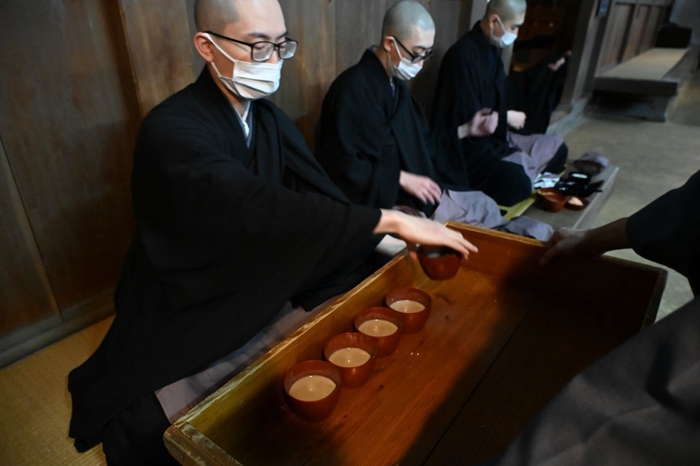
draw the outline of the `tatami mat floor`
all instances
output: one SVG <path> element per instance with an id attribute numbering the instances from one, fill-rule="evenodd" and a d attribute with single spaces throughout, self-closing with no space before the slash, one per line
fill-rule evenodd
<path id="1" fill-rule="evenodd" d="M 13 466 L 101 466 L 106 464 L 100 445 L 85 454 L 77 454 L 68 436 L 68 427 L 71 405 L 67 385 L 67 373 L 81 363 L 96 349 L 110 325 L 112 318 L 108 318 L 0 371 L 0 465 Z"/>
<path id="2" fill-rule="evenodd" d="M 70 398 L 66 388 L 67 373 L 87 358 L 97 346 L 106 332 L 112 319 L 107 319 L 67 338 L 19 362 L 0 371 L 0 465 L 17 466 L 88 466 L 105 464 L 100 446 L 84 454 L 76 453 L 68 436 L 68 424 L 70 417 Z M 681 185 L 689 176 L 700 168 L 700 128 L 689 125 L 700 124 L 696 117 L 700 114 L 699 72 L 681 96 L 669 123 L 665 124 L 623 119 L 586 118 L 564 135 L 573 157 L 590 150 L 600 151 L 621 169 L 615 193 L 599 215 L 598 225 L 620 217 L 629 215 L 668 190 Z M 664 315 L 692 298 L 686 279 L 673 272 L 662 302 L 661 314 Z M 632 260 L 642 260 L 631 251 L 623 251 L 614 254 Z"/>

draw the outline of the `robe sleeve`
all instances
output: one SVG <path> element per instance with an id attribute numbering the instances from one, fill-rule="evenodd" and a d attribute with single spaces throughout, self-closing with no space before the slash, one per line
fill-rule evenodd
<path id="1" fill-rule="evenodd" d="M 294 274 L 305 277 L 317 270 L 344 260 L 347 255 L 367 242 L 380 218 L 380 211 L 333 201 L 324 195 L 312 193 L 301 194 L 269 183 L 251 173 L 241 164 L 216 145 L 206 127 L 194 125 L 185 118 L 170 117 L 167 121 L 168 131 L 148 131 L 140 138 L 132 182 L 135 212 L 145 250 L 159 280 L 169 285 L 175 309 L 183 310 L 196 306 L 199 300 L 210 299 L 231 293 L 231 283 L 246 283 L 250 286 L 263 286 L 271 280 L 270 272 Z M 221 277 L 221 270 L 226 270 L 226 278 Z"/>
<path id="2" fill-rule="evenodd" d="M 395 204 L 399 191 L 400 166 L 397 147 L 388 124 L 382 120 L 382 111 L 377 102 L 373 102 L 367 92 L 354 86 L 344 86 L 340 83 L 332 87 L 324 101 L 318 155 L 318 159 L 331 178 L 352 202 L 368 206 L 388 208 Z"/>
<path id="3" fill-rule="evenodd" d="M 681 187 L 665 194 L 629 218 L 626 229 L 629 244 L 641 256 L 672 268 L 688 278 L 695 295 L 700 294 L 700 214 L 700 172 L 697 172 Z"/>

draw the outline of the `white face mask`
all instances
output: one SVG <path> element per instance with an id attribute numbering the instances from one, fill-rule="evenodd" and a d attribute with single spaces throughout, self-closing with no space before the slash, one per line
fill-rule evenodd
<path id="1" fill-rule="evenodd" d="M 234 64 L 233 69 L 233 76 L 229 77 L 221 75 L 213 61 L 210 63 L 216 72 L 219 80 L 235 95 L 244 99 L 254 100 L 266 97 L 274 93 L 279 88 L 283 59 L 275 64 L 270 63 L 250 62 L 240 61 L 232 58 L 215 43 L 209 34 L 204 34 L 221 54 Z"/>
<path id="2" fill-rule="evenodd" d="M 491 30 L 491 41 L 493 45 L 501 49 L 506 48 L 513 44 L 517 38 L 517 34 L 506 30 L 500 18 L 497 15 L 497 19 L 504 33 L 501 37 L 497 38 L 493 37 L 493 27 Z"/>
<path id="3" fill-rule="evenodd" d="M 399 65 L 397 66 L 393 64 L 390 58 L 393 70 L 393 76 L 399 79 L 405 80 L 409 80 L 414 78 L 422 69 L 422 64 L 418 63 L 414 63 L 407 59 L 402 57 L 399 47 L 395 39 L 392 38 L 393 41 L 400 59 Z"/>

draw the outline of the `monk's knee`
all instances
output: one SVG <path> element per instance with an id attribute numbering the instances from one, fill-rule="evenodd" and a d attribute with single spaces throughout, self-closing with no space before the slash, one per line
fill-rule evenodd
<path id="1" fill-rule="evenodd" d="M 525 173 L 523 169 L 519 174 L 511 180 L 512 185 L 509 190 L 507 190 L 504 201 L 499 205 L 511 206 L 520 202 L 531 196 L 532 192 L 532 183 L 529 177 Z"/>
<path id="2" fill-rule="evenodd" d="M 489 184 L 491 188 L 485 192 L 496 201 L 499 205 L 506 206 L 511 206 L 529 197 L 532 193 L 532 182 L 521 166 L 507 162 L 501 171 L 494 174 Z"/>

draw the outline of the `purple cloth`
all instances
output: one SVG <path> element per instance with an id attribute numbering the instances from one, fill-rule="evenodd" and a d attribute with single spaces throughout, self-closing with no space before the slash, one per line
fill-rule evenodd
<path id="1" fill-rule="evenodd" d="M 536 178 L 544 169 L 557 152 L 559 148 L 564 142 L 562 138 L 558 136 L 539 134 L 529 135 L 529 136 L 508 132 L 508 141 L 511 147 L 519 150 L 502 159 L 522 166 L 526 174 L 533 182 Z"/>
<path id="2" fill-rule="evenodd" d="M 513 219 L 505 225 L 499 228 L 499 230 L 525 237 L 533 238 L 544 242 L 548 241 L 554 232 L 553 228 L 548 224 L 525 216 L 521 216 Z"/>
<path id="3" fill-rule="evenodd" d="M 518 235 L 537 239 L 541 241 L 546 241 L 553 235 L 553 229 L 550 225 L 528 217 L 518 217 L 508 222 L 501 214 L 500 209 L 495 201 L 482 192 L 478 191 L 463 192 L 447 190 L 443 192 L 440 204 L 433 215 L 433 220 L 443 223 L 450 220 L 490 229 L 495 229 Z"/>
<path id="4" fill-rule="evenodd" d="M 434 220 L 442 223 L 451 220 L 491 229 L 504 225 L 507 223 L 501 214 L 498 206 L 494 200 L 482 192 L 478 191 L 471 191 L 465 192 L 445 190 L 442 195 L 441 202 L 432 217 Z"/>

